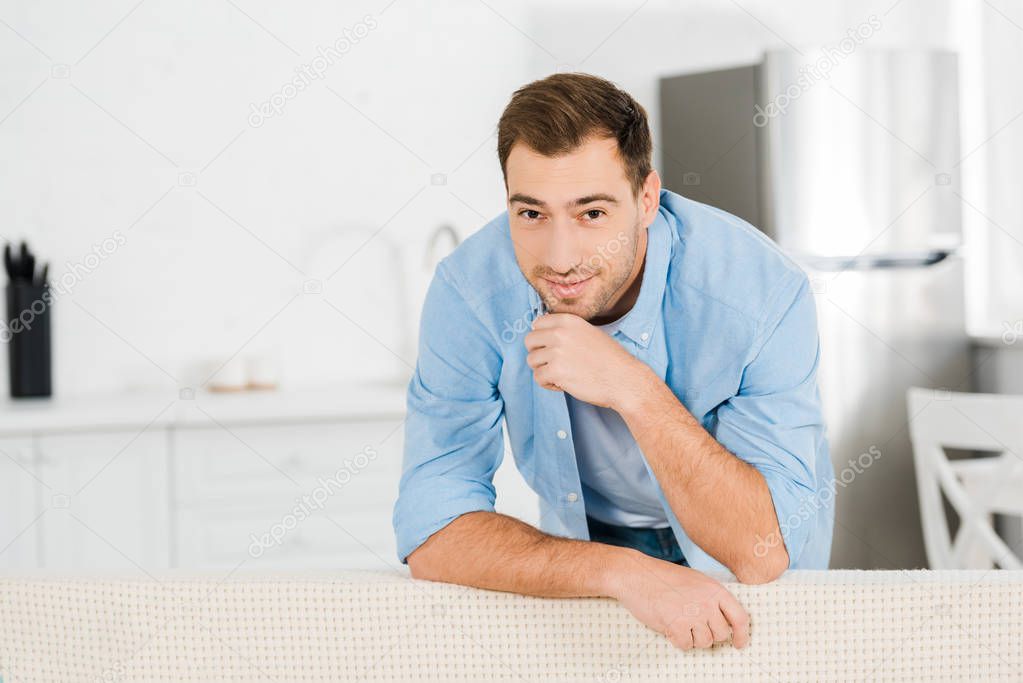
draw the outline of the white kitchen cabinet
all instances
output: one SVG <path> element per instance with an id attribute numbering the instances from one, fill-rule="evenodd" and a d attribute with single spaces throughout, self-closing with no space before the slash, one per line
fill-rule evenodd
<path id="1" fill-rule="evenodd" d="M 168 567 L 170 542 L 167 465 L 167 432 L 159 427 L 132 431 L 94 432 L 40 435 L 36 441 L 37 472 L 42 484 L 42 502 L 45 512 L 38 522 L 40 542 L 39 554 L 41 567 L 60 569 L 114 569 L 143 573 Z"/>
<path id="2" fill-rule="evenodd" d="M 167 567 L 194 569 L 399 569 L 391 519 L 401 473 L 405 407 L 405 386 L 357 386 L 219 395 L 193 391 L 105 397 L 59 397 L 48 401 L 0 401 L 0 569 L 117 570 L 141 575 Z M 538 514 L 535 495 L 527 488 L 508 455 L 496 474 L 497 509 L 535 524 Z"/>
<path id="3" fill-rule="evenodd" d="M 37 518 L 42 512 L 40 501 L 40 486 L 35 474 L 34 451 L 31 439 L 24 437 L 0 438 L 0 480 L 4 487 L 0 495 L 0 570 L 33 568 L 38 565 L 37 544 L 38 533 Z"/>
<path id="4" fill-rule="evenodd" d="M 369 569 L 382 570 L 399 568 L 388 515 L 385 510 L 351 511 L 339 514 L 335 511 L 317 511 L 305 518 L 295 517 L 295 523 L 288 522 L 289 512 L 279 513 L 266 508 L 231 507 L 216 509 L 181 509 L 179 517 L 182 534 L 178 562 L 181 567 L 216 570 L 251 569 Z"/>
<path id="5" fill-rule="evenodd" d="M 232 569 L 237 566 L 276 568 L 385 568 L 397 566 L 391 518 L 401 467 L 403 421 L 398 416 L 386 419 L 367 419 L 324 422 L 296 422 L 255 426 L 218 423 L 206 428 L 183 428 L 174 431 L 172 448 L 176 486 L 174 499 L 176 539 L 173 561 L 179 566 Z"/>

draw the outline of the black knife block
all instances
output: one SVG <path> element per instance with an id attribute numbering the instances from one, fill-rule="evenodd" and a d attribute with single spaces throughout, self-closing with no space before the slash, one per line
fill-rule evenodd
<path id="1" fill-rule="evenodd" d="M 6 328 L 0 331 L 0 336 L 8 347 L 10 390 L 11 397 L 46 397 L 52 395 L 51 326 L 52 293 L 47 285 L 36 285 L 25 283 L 9 283 L 6 290 L 7 307 Z"/>

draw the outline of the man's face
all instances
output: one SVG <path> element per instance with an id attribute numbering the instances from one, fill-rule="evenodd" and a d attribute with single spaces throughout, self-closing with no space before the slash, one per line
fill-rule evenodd
<path id="1" fill-rule="evenodd" d="M 549 312 L 572 313 L 589 320 L 607 312 L 621 296 L 642 264 L 637 262 L 637 254 L 645 254 L 646 230 L 656 211 L 656 200 L 652 210 L 649 201 L 638 201 L 627 178 L 615 138 L 591 137 L 570 153 L 555 158 L 543 156 L 521 143 L 513 145 L 506 163 L 509 222 L 516 258 L 522 273 L 543 299 Z"/>

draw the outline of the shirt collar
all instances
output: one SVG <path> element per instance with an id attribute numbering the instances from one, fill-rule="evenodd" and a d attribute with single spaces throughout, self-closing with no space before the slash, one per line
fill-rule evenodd
<path id="1" fill-rule="evenodd" d="M 664 209 L 660 208 L 654 221 L 648 228 L 644 270 L 640 292 L 634 305 L 620 320 L 618 331 L 642 348 L 646 348 L 654 337 L 654 330 L 660 319 L 663 298 L 672 248 L 671 232 L 664 214 Z M 533 318 L 546 313 L 546 308 L 541 298 L 534 288 L 529 286 L 529 300 Z"/>

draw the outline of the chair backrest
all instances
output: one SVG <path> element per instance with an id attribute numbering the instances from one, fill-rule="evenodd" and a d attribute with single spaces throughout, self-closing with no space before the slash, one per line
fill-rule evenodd
<path id="1" fill-rule="evenodd" d="M 932 569 L 981 569 L 996 566 L 1009 569 L 1023 569 L 1023 560 L 1002 540 L 993 527 L 993 514 L 1023 516 L 1023 396 L 967 393 L 917 388 L 908 390 L 909 428 L 912 442 L 926 552 Z M 996 452 L 993 456 L 950 460 L 945 448 Z M 953 539 L 942 498 L 943 492 L 959 518 L 959 527 Z"/>

